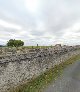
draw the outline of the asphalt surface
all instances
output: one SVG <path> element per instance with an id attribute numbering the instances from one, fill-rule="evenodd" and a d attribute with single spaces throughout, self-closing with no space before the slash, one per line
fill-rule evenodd
<path id="1" fill-rule="evenodd" d="M 62 76 L 58 78 L 55 82 L 51 84 L 45 89 L 44 90 L 43 92 L 80 92 L 80 61 L 77 61 L 77 62 L 71 65 L 70 65 L 65 69 L 64 70 Z"/>

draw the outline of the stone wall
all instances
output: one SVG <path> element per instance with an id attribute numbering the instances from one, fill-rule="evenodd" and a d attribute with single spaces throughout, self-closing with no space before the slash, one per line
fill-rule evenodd
<path id="1" fill-rule="evenodd" d="M 15 87 L 26 82 L 32 78 L 36 77 L 43 73 L 44 72 L 48 69 L 52 67 L 54 67 L 54 65 L 58 64 L 65 61 L 66 60 L 70 58 L 74 55 L 80 54 L 80 52 L 79 48 L 75 47 L 77 48 L 71 47 L 71 50 L 70 47 L 65 48 L 63 47 L 62 46 L 60 50 L 55 49 L 57 50 L 52 49 L 54 48 L 42 49 L 38 49 L 32 50 L 26 53 L 13 54 L 9 55 L 1 55 L 0 58 L 0 92 L 10 92 L 8 91 L 12 88 L 16 88 Z"/>

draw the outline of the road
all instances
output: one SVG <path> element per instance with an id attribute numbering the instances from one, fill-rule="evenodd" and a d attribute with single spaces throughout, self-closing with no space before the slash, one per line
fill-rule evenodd
<path id="1" fill-rule="evenodd" d="M 77 62 L 71 65 L 70 65 L 65 69 L 64 70 L 62 76 L 58 78 L 55 82 L 50 84 L 45 90 L 44 88 L 44 92 L 80 92 L 80 61 L 77 61 Z"/>

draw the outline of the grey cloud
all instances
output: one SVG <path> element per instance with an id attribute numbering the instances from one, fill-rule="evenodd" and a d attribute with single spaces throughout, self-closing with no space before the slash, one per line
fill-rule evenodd
<path id="1" fill-rule="evenodd" d="M 74 1 L 76 0 L 67 0 L 69 1 L 65 0 L 55 0 L 57 1 L 49 0 L 50 1 L 47 0 L 47 4 L 45 3 L 44 13 L 46 17 L 45 16 L 47 30 L 48 32 L 55 35 L 56 37 L 56 41 L 58 37 L 59 40 L 65 33 L 65 29 L 66 29 L 70 27 L 76 22 L 79 20 L 80 20 L 80 4 L 79 6 L 80 1 L 78 0 Z"/>
<path id="2" fill-rule="evenodd" d="M 65 43 L 69 43 L 69 45 L 72 41 L 72 44 L 75 44 L 80 43 L 80 41 L 79 40 L 77 42 L 77 37 L 75 40 L 71 40 L 71 41 L 67 38 L 66 38 L 63 36 L 67 33 L 66 30 L 67 29 L 74 25 L 75 23 L 80 22 L 80 0 L 40 0 L 41 2 L 40 4 L 41 6 L 39 10 L 36 15 L 30 13 L 26 8 L 24 5 L 24 0 L 10 0 L 4 1 L 6 0 L 1 0 L 0 3 L 0 19 L 7 20 L 5 21 L 11 22 L 18 25 L 22 26 L 22 30 L 17 30 L 8 28 L 4 28 L 0 27 L 0 30 L 1 34 L 6 35 L 5 37 L 1 37 L 0 42 L 2 38 L 3 39 L 5 40 L 3 42 L 10 38 L 11 38 L 12 35 L 15 35 L 16 39 L 21 39 L 25 41 L 25 44 L 34 45 L 38 43 L 43 45 L 44 44 L 53 44 L 53 42 L 62 41 Z M 44 30 L 40 29 L 37 29 L 39 22 L 41 22 L 45 25 L 45 29 Z M 20 31 L 24 31 L 24 29 L 26 33 L 25 34 L 19 34 Z M 74 34 L 75 33 L 79 33 L 80 35 L 80 28 L 79 30 L 75 30 Z M 78 39 L 80 38 L 79 34 L 78 36 Z M 52 37 L 53 36 L 55 36 L 55 38 Z M 29 34 L 27 34 L 28 31 Z M 32 37 L 29 36 L 31 35 Z M 49 33 L 49 37 L 48 35 Z M 50 36 L 51 34 L 51 37 Z"/>
<path id="3" fill-rule="evenodd" d="M 42 36 L 46 33 L 44 31 L 34 30 L 30 32 L 32 33 L 31 34 L 35 36 Z"/>

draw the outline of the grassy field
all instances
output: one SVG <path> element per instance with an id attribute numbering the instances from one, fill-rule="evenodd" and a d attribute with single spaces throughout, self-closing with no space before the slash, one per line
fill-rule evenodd
<path id="1" fill-rule="evenodd" d="M 55 66 L 55 67 L 47 71 L 38 77 L 34 79 L 33 79 L 28 83 L 20 86 L 16 88 L 16 90 L 10 92 L 42 92 L 43 89 L 49 85 L 47 84 L 49 84 L 57 79 L 62 73 L 64 69 L 65 68 L 69 65 L 75 62 L 75 61 L 80 59 L 80 55 L 77 55 L 75 56 L 60 64 Z"/>
<path id="2" fill-rule="evenodd" d="M 53 46 L 21 46 L 16 48 L 25 48 L 30 49 L 43 48 L 43 49 L 46 48 L 44 49 L 51 47 L 55 47 Z M 3 46 L 1 47 L 0 48 L 8 48 L 7 46 Z M 9 48 L 13 48 L 12 46 L 9 46 Z"/>
<path id="3" fill-rule="evenodd" d="M 23 48 L 33 49 L 40 48 L 48 48 L 52 46 L 23 46 Z"/>

